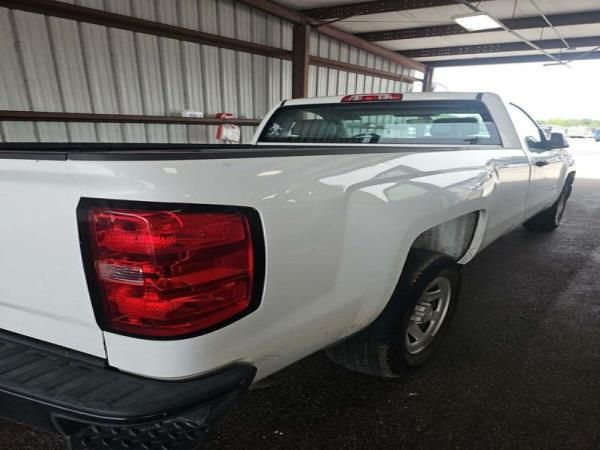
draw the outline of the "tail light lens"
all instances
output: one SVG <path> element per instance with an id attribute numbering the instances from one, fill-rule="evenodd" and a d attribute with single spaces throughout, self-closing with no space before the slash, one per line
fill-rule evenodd
<path id="1" fill-rule="evenodd" d="M 260 235 L 257 231 L 258 221 L 253 210 L 217 208 L 173 207 L 157 204 L 137 206 L 123 202 L 94 206 L 82 201 L 79 214 L 83 239 L 84 251 L 87 261 L 88 276 L 99 321 L 107 331 L 144 337 L 163 338 L 179 338 L 209 331 L 247 314 L 256 308 L 262 279 L 261 257 L 262 247 Z"/>

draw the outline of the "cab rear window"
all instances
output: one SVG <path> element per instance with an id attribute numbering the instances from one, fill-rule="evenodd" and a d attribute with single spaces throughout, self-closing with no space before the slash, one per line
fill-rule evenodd
<path id="1" fill-rule="evenodd" d="M 485 105 L 479 101 L 465 101 L 447 100 L 443 101 L 395 101 L 343 103 L 312 105 L 285 106 L 277 110 L 267 124 L 260 136 L 259 142 L 296 143 L 418 144 L 446 145 L 500 145 L 501 141 L 496 127 Z"/>

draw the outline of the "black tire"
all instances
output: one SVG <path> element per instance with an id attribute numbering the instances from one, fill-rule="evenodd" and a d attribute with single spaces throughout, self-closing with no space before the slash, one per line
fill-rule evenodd
<path id="1" fill-rule="evenodd" d="M 421 365 L 430 358 L 441 341 L 456 307 L 460 283 L 460 274 L 458 266 L 452 258 L 432 251 L 416 249 L 410 252 L 396 289 L 386 307 L 380 315 L 370 326 L 326 351 L 332 361 L 346 368 L 366 374 L 387 378 L 392 378 L 404 375 L 407 371 Z M 407 334 L 409 326 L 414 324 L 411 320 L 417 304 L 430 285 L 441 278 L 447 279 L 451 288 L 448 306 L 432 339 L 426 347 L 417 353 L 408 351 Z"/>
<path id="2" fill-rule="evenodd" d="M 555 230 L 559 227 L 564 214 L 567 201 L 571 193 L 572 187 L 572 181 L 566 184 L 557 200 L 548 208 L 537 214 L 523 224 L 525 229 L 531 232 L 550 232 Z"/>

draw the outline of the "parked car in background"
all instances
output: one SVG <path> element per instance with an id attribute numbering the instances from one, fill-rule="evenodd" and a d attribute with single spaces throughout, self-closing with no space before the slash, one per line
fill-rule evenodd
<path id="1" fill-rule="evenodd" d="M 531 232 L 549 232 L 559 227 L 576 173 L 563 134 L 547 136 L 524 110 L 489 93 L 443 93 L 367 94 L 283 101 L 261 122 L 252 145 L 108 144 L 0 144 L 0 206 L 4 219 L 0 223 L 0 415 L 64 435 L 73 449 L 192 449 L 250 385 L 319 350 L 326 349 L 331 360 L 347 368 L 380 377 L 400 377 L 429 359 L 436 350 L 456 309 L 461 276 L 460 267 L 501 236 L 522 224 Z"/>
<path id="2" fill-rule="evenodd" d="M 567 136 L 570 138 L 594 138 L 594 128 L 586 126 L 575 126 L 573 127 L 569 127 L 567 131 Z"/>
<path id="3" fill-rule="evenodd" d="M 593 135 L 596 142 L 600 142 L 600 129 L 595 129 Z"/>

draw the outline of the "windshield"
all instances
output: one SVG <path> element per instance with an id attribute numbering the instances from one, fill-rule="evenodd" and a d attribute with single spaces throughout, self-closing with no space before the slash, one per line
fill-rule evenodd
<path id="1" fill-rule="evenodd" d="M 402 101 L 342 103 L 292 106 L 282 107 L 275 112 L 262 132 L 258 142 L 301 143 L 338 143 L 467 145 L 471 144 L 500 145 L 501 141 L 495 125 L 485 105 L 479 101 L 459 100 L 447 100 L 443 101 Z"/>

